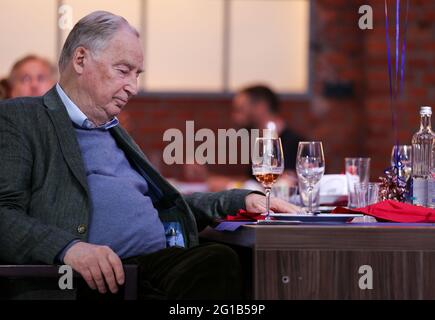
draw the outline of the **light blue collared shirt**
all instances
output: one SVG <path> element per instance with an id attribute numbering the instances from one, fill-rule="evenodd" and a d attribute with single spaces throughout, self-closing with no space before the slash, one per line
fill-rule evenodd
<path id="1" fill-rule="evenodd" d="M 86 129 L 102 129 L 107 130 L 118 125 L 120 121 L 115 117 L 111 120 L 102 125 L 97 126 L 90 120 L 86 116 L 80 109 L 66 94 L 59 84 L 57 82 L 56 87 L 57 92 L 66 108 L 68 114 L 72 122 L 79 127 Z"/>

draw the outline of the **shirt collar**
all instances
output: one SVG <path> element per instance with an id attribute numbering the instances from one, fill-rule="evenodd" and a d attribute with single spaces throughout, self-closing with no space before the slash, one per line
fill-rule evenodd
<path id="1" fill-rule="evenodd" d="M 81 128 L 92 130 L 90 129 L 100 129 L 107 130 L 118 125 L 120 121 L 115 117 L 111 120 L 102 125 L 97 126 L 90 120 L 86 116 L 80 109 L 66 94 L 59 84 L 58 82 L 56 85 L 56 89 L 59 96 L 66 108 L 68 114 L 70 118 L 73 123 Z"/>

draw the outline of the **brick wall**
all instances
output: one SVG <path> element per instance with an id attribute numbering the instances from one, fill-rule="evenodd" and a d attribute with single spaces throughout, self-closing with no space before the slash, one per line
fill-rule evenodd
<path id="1" fill-rule="evenodd" d="M 344 156 L 370 156 L 372 160 L 372 179 L 376 179 L 388 164 L 393 140 L 388 90 L 387 57 L 386 53 L 383 0 L 313 0 L 312 38 L 310 46 L 312 55 L 312 92 L 307 99 L 288 99 L 283 101 L 282 114 L 293 129 L 308 139 L 323 140 L 327 162 L 327 172 L 332 173 L 342 172 L 343 168 Z M 162 139 L 164 131 L 169 128 L 179 128 L 184 132 L 185 120 L 195 120 L 196 130 L 203 127 L 212 129 L 232 127 L 229 122 L 230 98 L 158 98 L 138 97 L 131 101 L 122 115 L 121 120 L 145 152 L 166 176 L 183 178 L 182 169 L 179 165 L 168 166 L 161 164 L 162 151 L 166 144 Z M 409 143 L 413 133 L 418 127 L 418 109 L 420 105 L 435 105 L 435 21 L 435 2 L 431 0 L 412 0 L 410 7 L 404 95 L 399 104 L 400 113 L 399 136 L 401 143 Z M 361 4 L 369 4 L 373 7 L 374 17 L 374 30 L 360 30 L 357 24 L 359 16 L 358 9 Z M 352 94 L 344 97 L 325 94 L 325 84 L 350 83 L 354 86 Z M 212 168 L 222 173 L 234 174 L 242 170 L 239 166 L 228 165 Z"/>

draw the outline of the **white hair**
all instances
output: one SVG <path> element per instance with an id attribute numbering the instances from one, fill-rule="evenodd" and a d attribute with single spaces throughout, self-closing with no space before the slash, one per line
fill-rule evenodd
<path id="1" fill-rule="evenodd" d="M 128 21 L 124 18 L 106 11 L 95 11 L 80 19 L 75 25 L 69 34 L 62 49 L 59 60 L 59 70 L 63 71 L 72 58 L 75 50 L 79 47 L 82 46 L 95 53 L 104 48 L 107 43 L 121 27 L 125 27 L 138 37 L 140 37 L 138 31 L 128 23 Z"/>

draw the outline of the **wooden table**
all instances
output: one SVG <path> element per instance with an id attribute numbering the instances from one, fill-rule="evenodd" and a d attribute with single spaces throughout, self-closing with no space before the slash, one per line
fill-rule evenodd
<path id="1" fill-rule="evenodd" d="M 203 240 L 219 242 L 240 248 L 247 248 L 253 254 L 250 263 L 252 270 L 252 298 L 257 299 L 435 299 L 435 225 L 427 224 L 374 223 L 372 224 L 309 225 L 289 225 L 281 226 L 248 225 L 240 227 L 237 231 L 217 231 L 209 227 L 201 232 L 200 236 Z"/>

